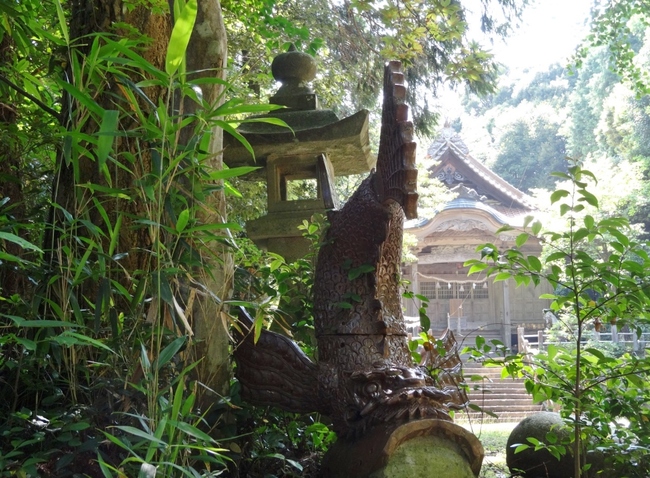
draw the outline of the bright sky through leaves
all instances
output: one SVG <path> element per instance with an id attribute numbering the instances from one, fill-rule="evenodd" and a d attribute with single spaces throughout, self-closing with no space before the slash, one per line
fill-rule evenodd
<path id="1" fill-rule="evenodd" d="M 503 41 L 496 41 L 493 47 L 493 51 L 498 61 L 506 65 L 511 69 L 525 69 L 544 70 L 550 65 L 554 63 L 566 64 L 568 59 L 573 53 L 576 47 L 588 32 L 588 22 L 590 7 L 593 0 L 538 0 L 524 11 L 521 27 Z"/>

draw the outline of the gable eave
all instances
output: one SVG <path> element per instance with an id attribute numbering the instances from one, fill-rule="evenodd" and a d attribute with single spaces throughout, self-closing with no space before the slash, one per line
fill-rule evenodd
<path id="1" fill-rule="evenodd" d="M 535 209 L 531 198 L 527 195 L 513 186 L 470 155 L 466 146 L 457 144 L 453 141 L 448 140 L 435 148 L 429 148 L 428 157 L 438 163 L 427 169 L 432 176 L 437 177 L 443 170 L 446 165 L 450 164 L 456 168 L 462 170 L 466 176 L 476 184 L 481 186 L 488 193 L 498 198 L 507 207 L 521 208 L 531 211 Z"/>

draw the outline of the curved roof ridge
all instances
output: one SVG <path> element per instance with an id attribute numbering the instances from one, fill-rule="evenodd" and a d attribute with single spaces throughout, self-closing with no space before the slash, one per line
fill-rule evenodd
<path id="1" fill-rule="evenodd" d="M 537 209 L 534 205 L 531 197 L 518 189 L 475 158 L 469 153 L 469 149 L 456 132 L 451 127 L 445 127 L 427 150 L 428 156 L 434 160 L 440 160 L 444 153 L 449 150 L 481 178 L 493 187 L 523 206 L 530 209 Z M 429 169 L 435 169 L 435 166 Z"/>

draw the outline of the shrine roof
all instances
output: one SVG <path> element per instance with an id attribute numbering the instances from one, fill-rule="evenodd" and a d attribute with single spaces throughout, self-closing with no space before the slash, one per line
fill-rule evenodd
<path id="1" fill-rule="evenodd" d="M 446 126 L 427 150 L 428 157 L 437 163 L 428 169 L 431 175 L 437 177 L 449 186 L 455 183 L 461 183 L 476 188 L 480 194 L 496 199 L 500 204 L 498 210 L 513 209 L 515 215 L 521 214 L 522 210 L 529 211 L 535 209 L 529 196 L 510 184 L 479 161 L 471 156 L 467 146 L 453 129 Z"/>
<path id="2" fill-rule="evenodd" d="M 457 197 L 445 205 L 436 215 L 446 211 L 461 210 L 459 209 L 481 211 L 492 217 L 497 223 L 514 227 L 522 227 L 524 224 L 524 219 L 532 211 L 522 209 L 502 208 L 498 209 L 477 199 L 462 197 Z M 422 228 L 433 221 L 433 219 L 427 218 L 419 218 L 414 220 L 406 221 L 404 227 L 408 230 Z"/>

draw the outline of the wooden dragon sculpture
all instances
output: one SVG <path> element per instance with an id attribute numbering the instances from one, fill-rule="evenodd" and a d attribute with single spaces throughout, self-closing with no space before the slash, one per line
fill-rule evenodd
<path id="1" fill-rule="evenodd" d="M 341 210 L 328 213 L 330 225 L 318 256 L 314 285 L 314 311 L 319 360 L 315 364 L 289 338 L 270 332 L 263 332 L 257 343 L 253 343 L 252 333 L 239 335 L 240 343 L 234 353 L 237 364 L 236 374 L 241 384 L 243 398 L 252 404 L 277 406 L 292 412 L 319 412 L 330 417 L 339 436 L 357 437 L 374 425 L 424 418 L 450 419 L 449 409 L 462 409 L 467 403 L 467 396 L 459 385 L 461 364 L 457 351 L 458 347 L 450 331 L 443 339 L 446 352 L 435 355 L 426 368 L 414 365 L 409 349 L 401 304 L 399 280 L 404 217 L 415 218 L 417 204 L 415 154 L 412 125 L 408 120 L 408 108 L 404 101 L 406 92 L 399 62 L 390 62 L 385 68 L 382 126 L 377 168 L 362 184 Z M 249 332 L 253 322 L 242 308 L 240 319 Z"/>

